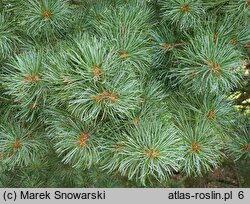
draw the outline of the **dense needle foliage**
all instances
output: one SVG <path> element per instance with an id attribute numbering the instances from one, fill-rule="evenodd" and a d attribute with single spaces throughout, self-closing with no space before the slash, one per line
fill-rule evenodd
<path id="1" fill-rule="evenodd" d="M 250 123 L 249 114 L 250 92 L 249 84 L 250 28 L 250 0 L 70 0 L 0 0 L 0 167 L 0 187 L 165 187 L 170 185 L 177 176 L 184 180 L 194 177 L 201 177 L 231 161 L 234 165 L 245 163 L 244 169 L 249 168 L 250 150 Z"/>

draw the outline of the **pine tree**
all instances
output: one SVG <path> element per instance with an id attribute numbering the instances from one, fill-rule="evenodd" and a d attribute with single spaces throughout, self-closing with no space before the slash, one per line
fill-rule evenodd
<path id="1" fill-rule="evenodd" d="M 249 103 L 250 97 L 249 80 L 250 28 L 248 24 L 250 16 L 250 0 L 62 0 L 0 0 L 0 186 L 6 187 L 170 187 L 175 176 L 180 174 L 182 178 L 202 177 L 208 172 L 222 166 L 227 162 L 233 161 L 236 165 L 244 162 L 244 168 L 250 168 L 250 136 Z"/>

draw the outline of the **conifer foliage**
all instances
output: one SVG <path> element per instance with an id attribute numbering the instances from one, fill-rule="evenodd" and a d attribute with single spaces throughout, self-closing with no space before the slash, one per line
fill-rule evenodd
<path id="1" fill-rule="evenodd" d="M 250 16 L 250 0 L 223 0 L 219 1 L 193 0 L 39 0 L 0 0 L 0 183 L 1 187 L 114 187 L 169 186 L 173 177 L 178 174 L 183 177 L 202 176 L 229 161 L 239 162 L 244 161 L 248 162 L 250 158 L 250 140 L 249 97 L 245 99 L 245 111 L 239 111 L 231 94 L 241 87 L 250 97 L 249 83 L 249 58 L 250 28 L 248 24 Z"/>

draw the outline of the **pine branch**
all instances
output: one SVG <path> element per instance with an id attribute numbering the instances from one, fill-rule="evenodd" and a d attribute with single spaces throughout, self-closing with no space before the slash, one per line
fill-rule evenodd
<path id="1" fill-rule="evenodd" d="M 197 27 L 201 24 L 202 18 L 206 17 L 205 16 L 205 12 L 204 10 L 202 1 L 186 0 L 160 0 L 159 2 L 161 6 L 162 15 L 164 20 L 171 22 L 173 24 L 177 25 L 180 30 L 184 30 L 189 29 L 193 27 Z"/>
<path id="2" fill-rule="evenodd" d="M 41 132 L 35 131 L 37 132 L 30 132 L 30 127 L 21 126 L 21 124 L 17 124 L 15 120 L 12 120 L 10 124 L 6 125 L 8 124 L 1 125 L 0 130 L 0 147 L 1 157 L 3 157 L 3 161 L 6 166 L 10 169 L 12 169 L 17 166 L 27 166 L 31 161 L 35 159 L 38 154 L 43 150 L 44 146 L 41 142 L 39 138 L 41 138 Z M 14 126 L 12 125 L 15 124 Z"/>
<path id="3" fill-rule="evenodd" d="M 242 56 L 240 52 L 233 47 L 229 45 L 226 41 L 222 41 L 214 40 L 214 36 L 206 35 L 208 36 L 199 35 L 194 38 L 190 39 L 190 45 L 185 46 L 183 50 L 178 51 L 176 54 L 178 60 L 179 66 L 172 71 L 172 77 L 176 77 L 176 82 L 180 84 L 185 84 L 185 86 L 189 87 L 196 92 L 202 92 L 207 89 L 213 92 L 227 92 L 231 90 L 239 85 L 242 78 L 242 74 L 237 69 L 241 66 L 241 62 Z"/>
<path id="4" fill-rule="evenodd" d="M 64 31 L 67 27 L 69 22 L 69 18 L 70 12 L 67 2 L 60 0 L 44 0 L 40 1 L 36 0 L 29 0 L 25 1 L 21 1 L 17 8 L 23 11 L 17 14 L 21 24 L 26 28 L 29 35 L 44 38 L 47 40 L 51 40 L 51 39 L 59 36 L 64 35 Z"/>

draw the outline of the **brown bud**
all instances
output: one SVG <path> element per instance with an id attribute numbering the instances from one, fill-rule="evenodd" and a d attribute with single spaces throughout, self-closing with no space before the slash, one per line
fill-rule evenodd
<path id="1" fill-rule="evenodd" d="M 159 152 L 155 151 L 157 150 L 151 149 L 146 149 L 146 153 L 148 154 L 149 158 L 155 158 L 159 157 Z"/>
<path id="2" fill-rule="evenodd" d="M 165 44 L 161 44 L 160 47 L 162 49 L 168 51 L 172 50 L 174 47 L 172 44 L 163 43 Z"/>
<path id="3" fill-rule="evenodd" d="M 214 120 L 215 118 L 216 120 L 216 115 L 214 111 L 215 110 L 209 110 L 207 114 L 207 118 L 208 116 L 209 118 Z"/>
<path id="4" fill-rule="evenodd" d="M 186 5 L 182 5 L 180 9 L 181 9 L 181 11 L 185 12 L 189 11 L 189 5 L 187 3 Z"/>
<path id="5" fill-rule="evenodd" d="M 105 100 L 108 100 L 114 103 L 115 102 L 117 101 L 118 97 L 115 93 L 109 92 L 104 92 L 100 94 L 93 97 L 94 100 L 98 102 Z"/>
<path id="6" fill-rule="evenodd" d="M 101 68 L 97 65 L 94 65 L 92 68 L 93 75 L 100 78 L 102 76 L 102 72 Z"/>
<path id="7" fill-rule="evenodd" d="M 31 75 L 33 76 L 28 76 L 24 77 L 24 81 L 36 82 L 40 80 L 39 76 L 37 75 Z"/>
<path id="8" fill-rule="evenodd" d="M 47 19 L 51 17 L 51 13 L 49 11 L 45 10 L 44 12 L 43 10 L 42 16 Z"/>
<path id="9" fill-rule="evenodd" d="M 119 55 L 121 59 L 125 59 L 124 60 L 128 58 L 129 56 L 128 52 L 124 50 L 120 50 L 122 51 L 119 51 Z"/>
<path id="10" fill-rule="evenodd" d="M 242 149 L 245 151 L 248 151 L 250 149 L 250 145 L 249 144 L 246 144 L 242 145 Z"/>
<path id="11" fill-rule="evenodd" d="M 88 132 L 82 132 L 81 131 L 79 140 L 78 143 L 79 141 L 79 146 L 82 147 L 84 147 L 85 146 L 88 139 L 90 135 Z"/>
<path id="12" fill-rule="evenodd" d="M 14 145 L 12 145 L 15 150 L 19 149 L 21 147 L 21 143 L 20 140 L 16 140 L 13 144 Z"/>
<path id="13" fill-rule="evenodd" d="M 192 142 L 191 150 L 192 148 L 192 152 L 200 151 L 201 147 L 202 146 L 198 143 L 194 142 L 193 144 Z"/>

